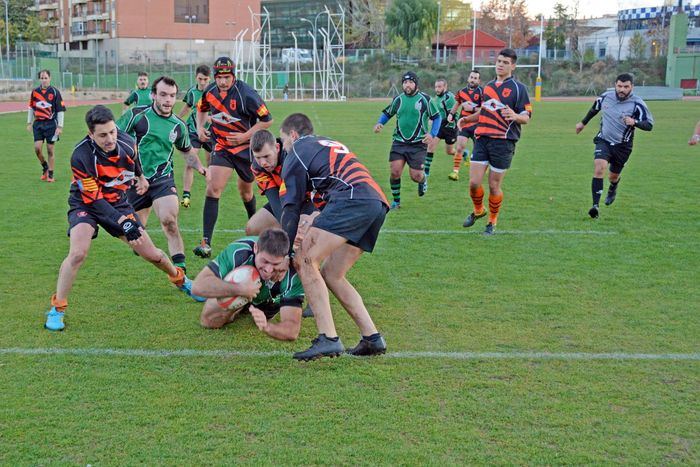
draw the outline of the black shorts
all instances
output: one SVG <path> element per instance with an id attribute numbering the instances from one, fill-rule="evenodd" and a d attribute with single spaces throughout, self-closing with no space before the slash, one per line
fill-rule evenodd
<path id="1" fill-rule="evenodd" d="M 425 160 L 427 153 L 427 145 L 421 142 L 415 143 L 407 143 L 394 141 L 392 144 L 389 157 L 389 161 L 401 160 L 405 160 L 409 167 L 415 170 L 423 170 Z"/>
<path id="2" fill-rule="evenodd" d="M 357 247 L 367 252 L 372 252 L 376 243 L 379 232 L 383 224 L 388 208 L 384 203 L 378 200 L 368 199 L 357 200 L 340 198 L 342 199 L 331 200 L 314 220 L 312 226 L 345 238 L 349 244 Z"/>
<path id="3" fill-rule="evenodd" d="M 245 149 L 237 154 L 232 154 L 224 150 L 216 150 L 211 155 L 210 167 L 213 166 L 221 166 L 230 168 L 235 170 L 240 179 L 248 183 L 252 183 L 255 178 L 251 168 L 251 161 L 249 149 Z"/>
<path id="4" fill-rule="evenodd" d="M 455 127 L 450 128 L 442 124 L 437 135 L 437 138 L 444 140 L 446 145 L 451 145 L 455 143 L 457 138 L 457 128 Z"/>
<path id="5" fill-rule="evenodd" d="M 490 166 L 491 170 L 495 172 L 502 172 L 510 168 L 515 149 L 515 141 L 504 139 L 499 139 L 482 136 L 476 139 L 471 157 L 471 162 Z"/>
<path id="6" fill-rule="evenodd" d="M 612 144 L 601 138 L 597 137 L 594 140 L 595 147 L 594 154 L 594 159 L 601 159 L 610 162 L 609 171 L 613 173 L 619 174 L 623 169 L 631 154 L 632 148 L 632 144 Z"/>
<path id="7" fill-rule="evenodd" d="M 207 152 L 211 153 L 212 151 L 212 146 L 210 141 L 202 143 L 199 138 L 197 134 L 198 133 L 194 133 L 190 132 L 189 135 L 190 140 L 192 147 L 196 148 L 197 149 L 202 148 Z"/>
<path id="8" fill-rule="evenodd" d="M 34 141 L 43 141 L 45 140 L 47 144 L 53 144 L 60 139 L 57 135 L 54 139 L 57 123 L 55 120 L 35 120 L 32 125 L 33 131 Z"/>
<path id="9" fill-rule="evenodd" d="M 166 176 L 161 177 L 150 182 L 149 187 L 146 193 L 142 195 L 137 194 L 135 185 L 130 188 L 127 192 L 127 199 L 136 211 L 151 207 L 155 200 L 167 196 L 177 196 L 177 191 L 172 172 Z"/>
<path id="10" fill-rule="evenodd" d="M 475 140 L 474 131 L 476 127 L 477 126 L 471 126 L 473 127 L 466 128 L 462 128 L 459 132 L 459 136 L 461 136 L 470 139 L 474 142 Z"/>
<path id="11" fill-rule="evenodd" d="M 68 222 L 69 226 L 67 233 L 69 237 L 71 229 L 79 224 L 84 223 L 90 224 L 95 230 L 92 236 L 93 239 L 98 237 L 99 225 L 112 236 L 117 238 L 123 236 L 123 232 L 120 226 L 110 220 L 103 219 L 92 210 L 90 206 L 76 200 L 69 200 Z M 123 200 L 113 205 L 116 210 L 135 221 L 141 226 L 133 208 L 126 200 Z"/>

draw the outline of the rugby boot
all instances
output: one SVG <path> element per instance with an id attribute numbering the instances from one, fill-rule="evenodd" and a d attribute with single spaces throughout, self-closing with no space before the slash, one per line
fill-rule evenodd
<path id="1" fill-rule="evenodd" d="M 184 208 L 189 208 L 191 204 L 190 196 L 183 196 L 183 197 L 180 204 Z"/>
<path id="2" fill-rule="evenodd" d="M 454 181 L 458 181 L 459 179 L 459 172 L 455 170 L 453 170 L 451 174 L 448 175 L 448 179 Z"/>
<path id="3" fill-rule="evenodd" d="M 589 216 L 594 219 L 598 218 L 599 216 L 599 208 L 597 204 L 594 204 L 590 210 L 588 212 Z"/>
<path id="4" fill-rule="evenodd" d="M 375 336 L 367 337 L 363 336 L 357 346 L 347 350 L 346 352 L 351 355 L 358 356 L 368 356 L 384 354 L 386 351 L 386 343 L 384 337 L 379 333 Z"/>
<path id="5" fill-rule="evenodd" d="M 205 240 L 202 240 L 200 245 L 193 249 L 193 253 L 197 256 L 201 257 L 202 258 L 207 258 L 211 257 L 212 250 L 209 244 L 207 244 Z"/>
<path id="6" fill-rule="evenodd" d="M 207 298 L 194 295 L 192 292 L 192 281 L 185 275 L 183 281 L 180 285 L 175 284 L 177 288 L 183 292 L 194 300 L 198 302 L 205 302 Z"/>
<path id="7" fill-rule="evenodd" d="M 473 226 L 475 223 L 477 219 L 484 217 L 487 213 L 486 209 L 484 209 L 481 214 L 476 214 L 473 212 L 469 214 L 469 215 L 465 220 L 463 224 L 463 227 L 467 228 Z"/>
<path id="8" fill-rule="evenodd" d="M 494 224 L 489 222 L 486 227 L 483 234 L 486 236 L 490 236 L 495 234 L 495 226 Z"/>
<path id="9" fill-rule="evenodd" d="M 47 175 L 46 182 L 52 183 L 55 182 L 55 178 L 53 177 L 48 177 Z"/>
<path id="10" fill-rule="evenodd" d="M 309 361 L 325 357 L 337 357 L 344 353 L 345 349 L 340 339 L 334 341 L 327 338 L 325 334 L 320 334 L 314 339 L 313 339 L 311 347 L 304 351 L 294 353 L 292 358 L 302 361 Z"/>
<path id="11" fill-rule="evenodd" d="M 310 306 L 311 305 L 307 305 L 304 309 L 302 313 L 302 317 L 305 318 L 315 317 L 314 316 L 313 311 Z"/>
<path id="12" fill-rule="evenodd" d="M 605 204 L 606 206 L 610 206 L 615 201 L 616 197 L 616 189 L 614 190 L 609 190 L 605 199 Z"/>
<path id="13" fill-rule="evenodd" d="M 420 197 L 424 196 L 427 191 L 428 184 L 426 176 L 423 181 L 418 183 L 418 196 Z"/>
<path id="14" fill-rule="evenodd" d="M 394 201 L 391 203 L 390 210 L 396 210 L 400 209 L 400 203 Z"/>
<path id="15" fill-rule="evenodd" d="M 42 175 L 40 179 L 40 180 L 45 181 L 48 179 L 48 170 L 43 170 Z"/>
<path id="16" fill-rule="evenodd" d="M 65 327 L 64 320 L 64 312 L 59 312 L 56 308 L 52 306 L 50 310 L 46 314 L 46 321 L 44 326 L 47 330 L 56 331 L 62 331 Z"/>

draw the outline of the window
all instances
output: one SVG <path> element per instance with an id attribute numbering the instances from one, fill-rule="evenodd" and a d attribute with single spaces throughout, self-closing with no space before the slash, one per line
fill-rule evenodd
<path id="1" fill-rule="evenodd" d="M 209 0 L 174 0 L 175 12 L 174 21 L 177 23 L 190 23 L 209 24 Z"/>

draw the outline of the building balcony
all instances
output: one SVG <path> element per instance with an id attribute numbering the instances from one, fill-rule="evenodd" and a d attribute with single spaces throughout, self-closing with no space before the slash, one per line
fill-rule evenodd
<path id="1" fill-rule="evenodd" d="M 91 12 L 93 13 L 88 12 L 88 13 L 84 18 L 87 20 L 108 20 L 109 18 L 109 13 L 107 12 L 102 12 L 96 13 L 98 12 Z"/>
<path id="2" fill-rule="evenodd" d="M 34 4 L 27 9 L 30 11 L 55 10 L 59 8 L 59 2 L 56 0 L 35 0 Z"/>
<path id="3" fill-rule="evenodd" d="M 71 0 L 71 5 L 82 4 L 87 4 L 88 2 L 88 0 Z"/>

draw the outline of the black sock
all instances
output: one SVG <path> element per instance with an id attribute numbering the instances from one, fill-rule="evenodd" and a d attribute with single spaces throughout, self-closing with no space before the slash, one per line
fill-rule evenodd
<path id="1" fill-rule="evenodd" d="M 48 163 L 45 161 L 41 162 L 41 163 L 43 171 L 48 171 Z"/>
<path id="2" fill-rule="evenodd" d="M 614 193 L 615 192 L 620 181 L 620 179 L 619 179 L 615 182 L 610 182 L 609 188 L 609 192 L 612 193 Z"/>
<path id="3" fill-rule="evenodd" d="M 189 198 L 190 196 L 190 192 L 188 191 L 183 191 L 183 198 Z"/>
<path id="4" fill-rule="evenodd" d="M 248 201 L 244 201 L 244 205 L 249 219 L 255 214 L 256 210 L 256 199 L 254 196 L 252 199 Z"/>
<path id="5" fill-rule="evenodd" d="M 325 336 L 325 334 L 323 335 L 327 338 L 326 339 L 331 341 L 336 342 L 339 340 L 339 336 L 333 337 L 333 338 Z"/>
<path id="6" fill-rule="evenodd" d="M 186 259 L 185 254 L 181 253 L 180 254 L 176 254 L 171 257 L 171 259 L 173 263 L 176 267 L 179 267 L 186 271 L 186 265 L 185 263 Z"/>
<path id="7" fill-rule="evenodd" d="M 206 196 L 205 199 L 203 214 L 203 236 L 208 244 L 210 245 L 218 215 L 219 198 L 217 198 Z"/>
<path id="8" fill-rule="evenodd" d="M 603 178 L 598 178 L 592 177 L 592 193 L 593 205 L 598 205 L 603 191 L 604 182 Z"/>
<path id="9" fill-rule="evenodd" d="M 398 204 L 400 201 L 401 179 L 399 178 L 396 179 L 390 178 L 390 184 L 393 200 L 395 202 Z"/>
<path id="10" fill-rule="evenodd" d="M 429 151 L 426 155 L 424 166 L 424 171 L 426 176 L 429 176 L 430 172 L 430 170 L 434 154 L 430 152 Z"/>
<path id="11" fill-rule="evenodd" d="M 381 338 L 381 334 L 378 332 L 368 336 L 362 336 L 363 339 L 369 341 L 373 342 Z"/>
<path id="12" fill-rule="evenodd" d="M 49 178 L 53 178 L 54 171 L 52 170 L 48 170 L 48 176 Z"/>

